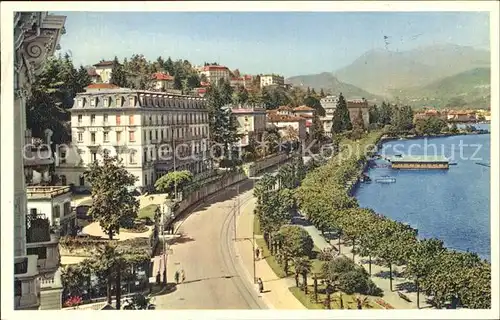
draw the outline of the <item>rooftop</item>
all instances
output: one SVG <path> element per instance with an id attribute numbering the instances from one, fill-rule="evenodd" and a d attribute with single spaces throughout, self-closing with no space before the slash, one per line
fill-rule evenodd
<path id="1" fill-rule="evenodd" d="M 70 193 L 70 187 L 68 186 L 28 186 L 26 190 L 28 200 L 33 199 L 46 199 L 44 198 L 50 199 L 55 197 L 66 193 Z"/>
<path id="2" fill-rule="evenodd" d="M 295 111 L 315 111 L 315 109 L 304 105 L 302 106 L 300 106 L 293 109 Z"/>
<path id="3" fill-rule="evenodd" d="M 290 122 L 305 121 L 306 119 L 302 117 L 298 116 L 284 115 L 280 115 L 272 113 L 268 113 L 267 116 L 269 121 L 272 122 Z"/>
<path id="4" fill-rule="evenodd" d="M 102 61 L 98 63 L 93 65 L 95 67 L 104 67 L 111 66 L 113 65 L 113 61 Z"/>
<path id="5" fill-rule="evenodd" d="M 113 84 L 105 83 L 96 83 L 95 84 L 91 84 L 88 86 L 84 88 L 86 89 L 119 89 L 120 87 Z"/>
<path id="6" fill-rule="evenodd" d="M 449 162 L 449 160 L 444 156 L 434 156 L 420 155 L 416 155 L 414 156 L 405 156 L 399 157 L 393 156 L 389 159 L 392 163 L 397 162 L 445 162 Z"/>
<path id="7" fill-rule="evenodd" d="M 208 65 L 203 68 L 204 71 L 219 70 L 226 70 L 230 71 L 229 70 L 226 66 L 214 65 Z"/>
<path id="8" fill-rule="evenodd" d="M 161 72 L 157 72 L 153 74 L 152 77 L 157 80 L 174 80 L 174 77 L 168 74 L 166 74 Z"/>

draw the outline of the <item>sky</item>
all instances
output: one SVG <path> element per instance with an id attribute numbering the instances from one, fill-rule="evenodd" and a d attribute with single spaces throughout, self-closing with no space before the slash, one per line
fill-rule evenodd
<path id="1" fill-rule="evenodd" d="M 156 60 L 158 56 L 189 60 L 195 66 L 206 62 L 216 62 L 228 66 L 231 70 L 238 69 L 243 73 L 276 73 L 291 76 L 334 71 L 349 64 L 366 52 L 374 49 L 387 49 L 393 51 L 403 51 L 427 45 L 447 43 L 489 49 L 489 14 L 485 12 L 220 12 L 52 12 L 68 16 L 65 25 L 66 33 L 61 40 L 61 52 L 70 52 L 76 65 L 91 65 L 103 59 L 110 60 L 116 56 L 121 59 L 137 54 L 144 54 L 149 60 Z M 384 35 L 389 43 L 386 48 Z"/>

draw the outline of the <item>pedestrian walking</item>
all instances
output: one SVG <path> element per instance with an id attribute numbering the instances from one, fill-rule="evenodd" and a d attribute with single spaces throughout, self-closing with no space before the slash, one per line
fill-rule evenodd
<path id="1" fill-rule="evenodd" d="M 257 260 L 261 259 L 260 258 L 260 249 L 257 247 L 255 250 L 255 255 Z"/>
<path id="2" fill-rule="evenodd" d="M 175 278 L 176 284 L 179 284 L 180 276 L 179 270 L 178 269 L 175 273 Z"/>
<path id="3" fill-rule="evenodd" d="M 263 282 L 261 278 L 260 279 L 259 277 L 257 282 L 259 287 L 259 292 L 262 293 L 263 293 L 264 289 Z"/>
<path id="4" fill-rule="evenodd" d="M 181 269 L 181 274 L 180 272 L 181 278 L 181 283 L 184 283 L 185 279 L 186 278 L 184 269 Z"/>
<path id="5" fill-rule="evenodd" d="M 156 281 L 157 285 L 159 285 L 161 281 L 161 277 L 159 269 L 156 276 Z"/>

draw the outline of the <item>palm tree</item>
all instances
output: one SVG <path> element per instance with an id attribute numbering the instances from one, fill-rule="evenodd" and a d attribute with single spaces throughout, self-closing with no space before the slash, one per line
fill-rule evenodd
<path id="1" fill-rule="evenodd" d="M 310 272 L 312 267 L 311 262 L 307 256 L 303 256 L 305 257 L 301 257 L 294 259 L 294 265 L 296 274 L 301 274 L 303 278 L 303 289 L 306 295 L 308 293 L 307 280 L 307 276 Z"/>

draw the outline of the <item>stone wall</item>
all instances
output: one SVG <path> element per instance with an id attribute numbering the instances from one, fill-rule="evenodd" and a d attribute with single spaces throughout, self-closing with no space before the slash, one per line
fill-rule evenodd
<path id="1" fill-rule="evenodd" d="M 288 159 L 289 158 L 288 154 L 284 153 L 281 153 L 277 155 L 272 155 L 264 158 L 255 162 L 245 165 L 244 168 L 245 173 L 250 177 L 256 176 L 258 174 L 264 170 Z"/>

